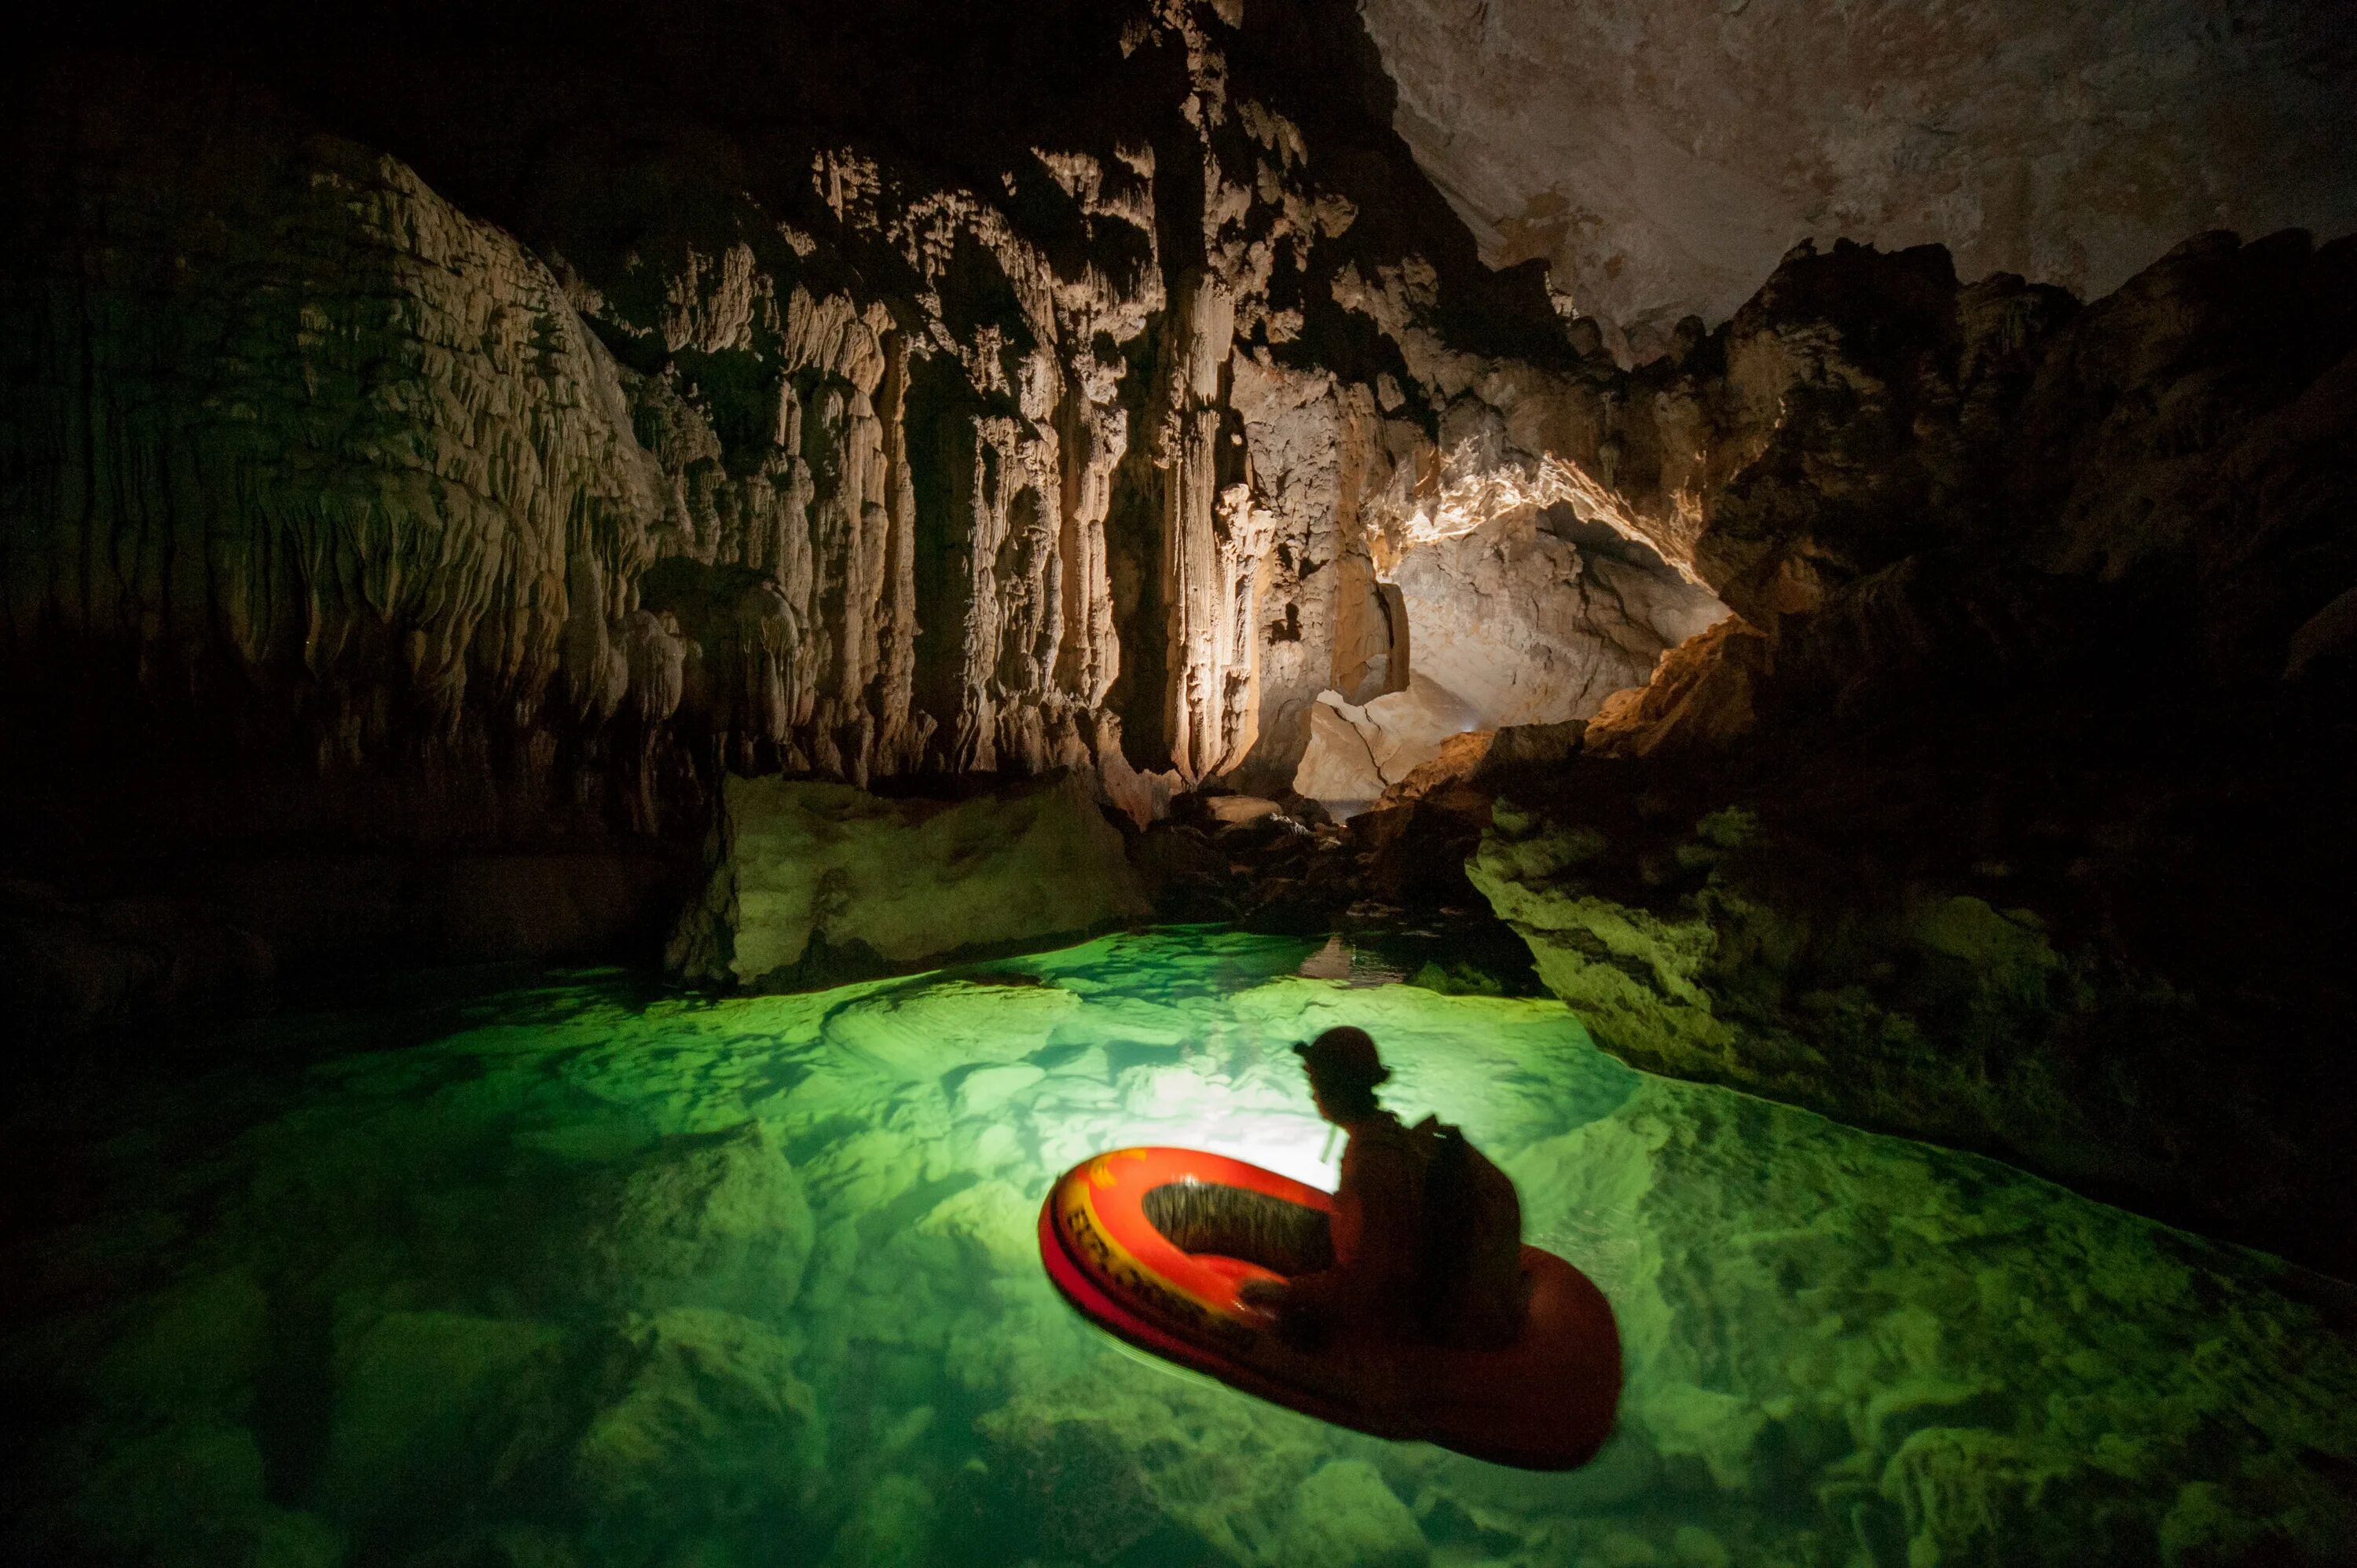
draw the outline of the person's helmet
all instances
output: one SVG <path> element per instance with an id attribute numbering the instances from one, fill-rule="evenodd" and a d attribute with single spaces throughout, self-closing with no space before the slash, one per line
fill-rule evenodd
<path id="1" fill-rule="evenodd" d="M 1308 1074 L 1316 1082 L 1372 1088 L 1387 1080 L 1391 1072 L 1381 1063 L 1374 1042 L 1365 1030 L 1353 1026 L 1340 1026 L 1327 1030 L 1310 1042 L 1294 1044 L 1292 1050 L 1300 1057 Z"/>

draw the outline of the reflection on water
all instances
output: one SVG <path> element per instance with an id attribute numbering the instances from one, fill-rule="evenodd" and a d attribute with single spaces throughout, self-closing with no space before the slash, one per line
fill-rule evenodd
<path id="1" fill-rule="evenodd" d="M 2340 1561 L 2357 1529 L 2357 1359 L 2349 1293 L 2260 1256 L 2190 1240 L 1982 1161 L 1846 1129 L 1729 1092 L 1646 1079 L 1598 1055 L 1559 1005 L 1297 975 L 1317 944 L 1197 929 L 1111 940 L 982 972 L 715 1004 L 596 977 L 466 1003 L 251 1025 L 220 1047 L 262 1069 L 219 1069 L 108 1103 L 22 1109 L 16 1138 L 78 1149 L 40 1164 L 39 1219 L 10 1230 L 11 1302 L 0 1370 L 12 1410 L 6 1552 L 37 1561 L 305 1564 L 869 1564 L 1855 1563 Z M 1041 1275 L 1032 1226 L 1051 1175 L 1097 1149 L 1141 1141 L 1200 1145 L 1327 1183 L 1331 1159 L 1286 1045 L 1346 1021 L 1370 1028 L 1394 1064 L 1394 1107 L 1456 1120 L 1522 1184 L 1530 1238 L 1579 1262 L 1614 1299 L 1631 1360 L 1622 1429 L 1592 1466 L 1538 1477 L 1334 1430 L 1136 1357 L 1077 1322 Z"/>

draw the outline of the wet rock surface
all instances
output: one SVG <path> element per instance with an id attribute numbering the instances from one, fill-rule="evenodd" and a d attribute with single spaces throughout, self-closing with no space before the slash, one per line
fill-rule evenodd
<path id="1" fill-rule="evenodd" d="M 784 1548 L 840 1564 L 1422 1562 L 1851 1564 L 2339 1560 L 2357 1518 L 2357 1360 L 2347 1287 L 2093 1203 L 1986 1160 L 1867 1133 L 1743 1094 L 1641 1075 L 1595 1049 L 1556 1001 L 1447 995 L 1350 971 L 1319 979 L 1316 942 L 1200 930 L 1123 938 L 977 970 L 795 996 L 658 999 L 618 977 L 247 1024 L 144 1086 L 69 1074 L 9 1107 L 6 1145 L 19 1205 L 0 1244 L 16 1287 L 0 1316 L 0 1382 L 13 1411 L 0 1450 L 17 1479 L 0 1547 L 32 1562 L 632 1563 L 769 1561 Z M 1396 1069 L 1392 1103 L 1458 1121 L 1519 1183 L 1529 1239 L 1578 1263 L 1612 1300 L 1629 1361 L 1620 1429 L 1589 1467 L 1544 1477 L 1346 1433 L 1124 1355 L 1065 1308 L 1038 1267 L 1036 1207 L 1052 1176 L 1095 1150 L 1140 1141 L 1200 1144 L 1330 1182 L 1289 1041 L 1345 1022 L 1371 1029 Z"/>
<path id="2" fill-rule="evenodd" d="M 2015 712 L 1968 729 L 1835 745 L 1818 736 L 1750 747 L 1739 763 L 1586 757 L 1547 790 L 1501 800 L 1468 873 L 1532 947 L 1542 978 L 1579 1013 L 1603 1047 L 1650 1069 L 1738 1085 L 1856 1122 L 1991 1152 L 2085 1189 L 2347 1273 L 2347 1195 L 2338 1154 L 2353 1130 L 2347 1101 L 2320 1076 L 2319 1044 L 2353 1002 L 2330 953 L 2341 940 L 2317 883 L 2344 875 L 2353 851 L 2327 767 L 2298 742 L 2256 770 L 2251 757 L 2188 759 L 2159 733 L 2083 711 L 2070 725 Z"/>
<path id="3" fill-rule="evenodd" d="M 1145 919 L 1151 907 L 1122 838 L 1082 779 L 1068 775 L 953 800 L 884 799 L 845 786 L 774 779 L 730 780 L 709 852 L 709 879 L 670 940 L 669 972 L 688 983 L 752 990 L 802 989 L 933 966 L 948 957 L 1025 950 Z"/>
<path id="4" fill-rule="evenodd" d="M 1691 559 L 1738 617 L 1664 655 L 1650 685 L 1607 701 L 1569 767 L 1512 786 L 1471 871 L 1495 908 L 1530 937 L 1543 973 L 1610 1048 L 1642 1065 L 1746 1086 L 1873 1124 L 1998 1152 L 2065 1180 L 2347 1270 L 2344 1228 L 2293 1218 L 2347 1204 L 2333 1155 L 2349 1138 L 2350 1105 L 2317 1072 L 2353 1002 L 2330 954 L 2342 939 L 2337 888 L 2357 865 L 2341 800 L 2352 669 L 2332 607 L 2357 563 L 2345 527 L 2352 403 L 2340 395 L 2357 341 L 2343 285 L 2357 251 L 2289 233 L 2254 242 L 2202 237 L 2086 307 L 2002 278 L 1960 289 L 1938 252 L 1800 254 L 1686 362 L 1725 408 L 1775 388 L 1777 423 L 1735 443 L 1745 465 L 1698 508 Z"/>

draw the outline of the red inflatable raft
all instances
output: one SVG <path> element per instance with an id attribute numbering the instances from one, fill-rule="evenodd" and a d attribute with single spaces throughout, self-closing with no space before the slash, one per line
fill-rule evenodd
<path id="1" fill-rule="evenodd" d="M 1049 1192 L 1039 1221 L 1041 1257 L 1055 1286 L 1086 1317 L 1135 1346 L 1268 1400 L 1336 1423 L 1387 1438 L 1424 1440 L 1495 1463 L 1544 1470 L 1571 1469 L 1591 1458 L 1611 1428 L 1621 1384 L 1620 1346 L 1609 1304 L 1596 1286 L 1568 1262 L 1534 1247 L 1522 1250 L 1531 1291 L 1525 1332 L 1513 1346 L 1493 1351 L 1340 1340 L 1310 1354 L 1282 1343 L 1264 1317 L 1238 1303 L 1237 1289 L 1246 1280 L 1329 1267 L 1329 1194 L 1242 1161 L 1190 1149 L 1140 1146 L 1101 1155 L 1070 1170 Z"/>

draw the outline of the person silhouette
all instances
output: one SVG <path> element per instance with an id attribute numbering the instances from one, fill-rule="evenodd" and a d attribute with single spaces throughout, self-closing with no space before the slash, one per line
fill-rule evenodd
<path id="1" fill-rule="evenodd" d="M 1511 1180 L 1455 1129 L 1430 1117 L 1411 1128 L 1381 1106 L 1374 1090 L 1391 1077 L 1365 1030 L 1343 1026 L 1292 1047 L 1303 1065 L 1318 1114 L 1348 1134 L 1329 1219 L 1333 1267 L 1285 1279 L 1253 1280 L 1238 1293 L 1246 1305 L 1270 1316 L 1286 1339 L 1308 1348 L 1337 1333 L 1488 1348 L 1510 1345 L 1521 1331 L 1528 1290 L 1521 1271 L 1521 1204 Z"/>

